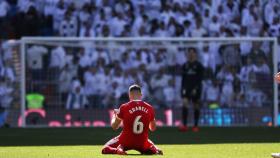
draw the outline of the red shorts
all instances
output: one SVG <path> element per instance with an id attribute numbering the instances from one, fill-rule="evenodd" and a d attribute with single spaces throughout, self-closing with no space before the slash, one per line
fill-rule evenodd
<path id="1" fill-rule="evenodd" d="M 141 146 L 133 145 L 126 146 L 122 144 L 123 148 L 125 151 L 130 150 L 136 150 L 140 152 L 142 154 L 155 154 L 155 153 L 158 149 L 151 140 L 148 139 L 144 144 L 144 145 Z M 113 148 L 117 148 L 120 144 L 119 136 L 116 137 L 108 141 L 105 145 L 105 147 L 108 146 Z"/>

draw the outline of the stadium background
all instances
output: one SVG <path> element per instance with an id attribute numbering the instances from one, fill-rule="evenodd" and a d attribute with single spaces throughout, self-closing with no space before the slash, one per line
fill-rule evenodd
<path id="1" fill-rule="evenodd" d="M 242 1 L 236 0 L 218 1 L 195 1 L 189 0 L 175 1 L 141 1 L 115 0 L 96 1 L 84 0 L 80 1 L 38 0 L 2 0 L 0 4 L 1 10 L 1 20 L 0 25 L 2 42 L 1 53 L 1 125 L 9 125 L 15 127 L 21 125 L 20 114 L 22 108 L 21 83 L 24 72 L 26 97 L 26 110 L 32 111 L 26 118 L 27 125 L 62 126 L 101 126 L 108 125 L 111 114 L 110 110 L 127 100 L 126 91 L 129 84 L 137 83 L 144 87 L 144 99 L 154 105 L 158 110 L 159 125 L 179 125 L 181 100 L 180 95 L 180 66 L 187 60 L 185 55 L 188 47 L 196 47 L 200 60 L 206 69 L 202 98 L 203 114 L 200 121 L 202 125 L 228 126 L 233 125 L 260 125 L 271 126 L 273 119 L 273 104 L 274 96 L 272 75 L 275 70 L 272 56 L 275 49 L 273 43 L 268 41 L 242 41 L 235 43 L 229 43 L 217 41 L 207 42 L 198 41 L 186 43 L 182 46 L 176 46 L 173 50 L 169 48 L 175 44 L 154 43 L 149 46 L 134 46 L 123 45 L 118 49 L 110 49 L 110 43 L 104 44 L 96 43 L 91 41 L 87 44 L 77 40 L 80 45 L 54 40 L 40 42 L 40 38 L 51 36 L 60 37 L 103 38 L 110 37 L 121 38 L 125 37 L 142 38 L 162 38 L 166 37 L 197 38 L 217 37 L 221 38 L 240 37 L 279 37 L 279 2 L 275 0 L 260 1 L 256 0 Z M 37 36 L 39 39 L 25 45 L 25 50 L 21 50 L 19 39 L 25 36 Z M 79 105 L 72 105 L 71 100 L 75 95 L 76 88 L 81 90 Z M 22 55 L 26 58 L 23 68 Z M 31 105 L 33 100 L 38 105 Z"/>
<path id="2" fill-rule="evenodd" d="M 280 0 L 116 0 L 0 0 L 0 128 L 0 154 L 0 158 L 37 157 L 100 157 L 101 145 L 120 131 L 114 132 L 108 127 L 113 108 L 117 108 L 119 104 L 127 100 L 126 92 L 129 84 L 138 82 L 144 89 L 144 99 L 155 106 L 159 126 L 172 126 L 159 128 L 155 133 L 151 133 L 151 139 L 162 148 L 167 157 L 255 157 L 269 157 L 271 152 L 279 152 L 279 128 L 273 128 L 273 116 L 280 124 L 280 117 L 274 117 L 273 112 L 278 106 L 277 86 L 273 80 L 273 74 L 279 70 L 280 4 Z M 180 67 L 187 60 L 186 55 L 188 47 L 196 47 L 200 61 L 206 69 L 203 85 L 201 125 L 211 127 L 202 127 L 199 133 L 192 132 L 182 133 L 175 126 L 179 125 L 181 116 L 180 77 Z M 73 98 L 79 99 L 78 104 L 74 104 Z M 23 126 L 36 128 L 17 128 Z M 63 127 L 61 128 L 45 128 L 47 127 Z M 192 120 L 192 114 L 188 119 Z"/>

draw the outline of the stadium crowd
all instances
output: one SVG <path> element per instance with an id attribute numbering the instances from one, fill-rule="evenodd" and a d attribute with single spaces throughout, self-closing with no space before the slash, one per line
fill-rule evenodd
<path id="1" fill-rule="evenodd" d="M 170 0 L 72 0 L 0 0 L 0 27 L 1 31 L 0 38 L 19 38 L 23 36 L 54 36 L 77 37 L 279 37 L 280 29 L 280 2 L 275 0 Z M 27 51 L 27 71 L 28 91 L 34 91 L 42 92 L 46 95 L 51 94 L 62 94 L 60 101 L 49 97 L 49 104 L 53 104 L 52 100 L 68 109 L 74 108 L 115 106 L 121 101 L 126 99 L 126 88 L 132 83 L 138 83 L 144 87 L 144 98 L 161 107 L 171 107 L 180 105 L 180 67 L 186 60 L 187 49 L 183 48 L 171 53 L 168 49 L 150 49 L 144 48 L 126 49 L 116 52 L 102 48 L 95 48 L 87 47 L 78 49 L 58 47 L 47 47 L 43 45 L 30 45 Z M 269 76 L 272 72 L 272 44 L 265 42 L 243 42 L 236 44 L 221 45 L 214 42 L 212 43 L 205 43 L 196 47 L 200 61 L 206 69 L 202 99 L 206 103 L 216 103 L 222 106 L 246 107 L 251 106 L 264 106 L 271 97 L 271 88 L 258 83 L 269 82 L 264 85 L 271 85 L 272 80 Z M 8 64 L 2 54 L 3 68 L 9 68 Z M 35 86 L 45 82 L 49 82 L 47 87 Z"/>
<path id="2" fill-rule="evenodd" d="M 161 46 L 158 48 L 137 47 L 133 48 L 122 48 L 113 50 L 106 47 L 99 47 L 85 46 L 85 48 L 57 47 L 49 47 L 41 45 L 31 45 L 27 50 L 28 69 L 28 77 L 27 82 L 30 86 L 28 91 L 50 91 L 53 96 L 62 96 L 61 101 L 66 104 L 66 108 L 100 107 L 115 106 L 127 99 L 127 87 L 134 83 L 140 84 L 143 88 L 144 99 L 149 101 L 160 107 L 175 107 L 181 104 L 180 92 L 181 82 L 181 65 L 187 61 L 188 46 L 184 47 L 178 47 L 174 50 L 170 50 L 168 46 Z M 267 95 L 272 93 L 271 65 L 268 64 L 271 59 L 271 47 L 270 43 L 264 42 L 253 42 L 249 49 L 249 53 L 245 55 L 241 54 L 240 55 L 242 44 L 214 43 L 197 44 L 196 48 L 199 60 L 205 68 L 205 78 L 203 84 L 203 93 L 202 98 L 204 105 L 216 104 L 223 106 L 245 107 L 250 106 L 261 106 L 268 105 L 271 96 Z M 43 90 L 46 85 L 48 85 L 46 90 Z M 55 103 L 60 104 L 59 99 Z"/>
<path id="3" fill-rule="evenodd" d="M 280 5 L 278 0 L 248 0 L 244 1 L 238 0 L 81 0 L 77 1 L 73 0 L 1 0 L 0 5 L 1 10 L 0 15 L 1 38 L 18 38 L 22 36 L 57 36 L 104 37 L 126 37 L 131 36 L 144 37 L 146 36 L 151 37 L 202 37 L 209 36 L 213 37 L 236 36 L 251 36 L 255 37 L 262 36 L 268 36 L 279 37 L 279 23 Z"/>

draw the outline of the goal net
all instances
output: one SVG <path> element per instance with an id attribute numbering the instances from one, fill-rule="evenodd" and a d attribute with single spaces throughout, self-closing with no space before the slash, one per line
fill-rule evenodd
<path id="1" fill-rule="evenodd" d="M 180 125 L 182 100 L 181 95 L 181 87 L 182 65 L 187 61 L 189 48 L 195 48 L 198 60 L 204 67 L 204 76 L 200 102 L 201 110 L 200 125 L 205 126 L 271 126 L 277 122 L 278 109 L 277 104 L 277 86 L 273 79 L 273 75 L 276 71 L 277 40 L 272 38 L 150 38 L 52 38 L 29 37 L 21 39 L 21 59 L 22 63 L 21 70 L 22 74 L 21 79 L 21 112 L 14 126 L 35 127 L 87 127 L 108 126 L 113 114 L 112 110 L 128 100 L 127 89 L 132 84 L 139 84 L 143 89 L 143 99 L 153 105 L 156 110 L 157 124 L 161 126 L 175 126 Z M 192 109 L 190 105 L 189 125 L 193 122 Z"/>

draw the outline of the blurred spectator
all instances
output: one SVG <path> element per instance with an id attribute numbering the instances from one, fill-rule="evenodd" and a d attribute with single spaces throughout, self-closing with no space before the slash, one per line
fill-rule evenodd
<path id="1" fill-rule="evenodd" d="M 73 81 L 73 79 L 78 75 L 75 73 L 76 72 L 72 70 L 70 65 L 66 64 L 62 70 L 60 75 L 59 78 L 59 92 L 62 94 L 63 100 L 64 101 L 66 97 L 65 97 L 68 93 L 72 91 L 71 86 L 71 85 Z"/>
<path id="2" fill-rule="evenodd" d="M 251 41 L 247 42 L 243 41 L 244 42 L 240 43 L 240 48 L 239 46 L 240 52 L 240 54 L 243 60 L 244 63 L 244 58 L 249 55 L 249 54 L 252 50 L 253 45 Z M 245 36 L 248 36 L 246 35 L 247 33 L 247 29 L 246 27 L 242 27 L 241 30 L 241 34 Z"/>
<path id="3" fill-rule="evenodd" d="M 39 35 L 40 23 L 40 19 L 37 11 L 35 7 L 31 6 L 31 8 L 30 6 L 27 12 L 24 16 L 23 23 L 19 25 L 22 27 L 22 35 L 25 36 L 34 36 Z"/>
<path id="4" fill-rule="evenodd" d="M 15 82 L 16 78 L 15 73 L 14 75 L 14 71 L 12 67 L 9 66 L 13 64 L 10 63 L 9 65 L 7 63 L 5 67 L 0 67 L 0 75 L 1 77 L 5 77 L 7 81 L 8 82 L 10 83 Z"/>
<path id="5" fill-rule="evenodd" d="M 110 31 L 111 29 L 112 31 L 113 36 L 119 37 L 124 30 L 124 26 L 126 25 L 126 21 L 123 19 L 123 15 L 119 13 L 114 13 L 117 15 L 113 17 L 110 22 L 111 23 L 110 27 Z"/>
<path id="6" fill-rule="evenodd" d="M 204 99 L 209 101 L 218 100 L 222 106 L 248 106 L 254 95 L 252 89 L 265 94 L 262 88 L 250 85 L 255 83 L 260 74 L 265 77 L 272 73 L 271 62 L 272 47 L 270 42 L 259 42 L 243 41 L 238 43 L 217 42 L 213 41 L 200 44 L 188 43 L 178 47 L 170 47 L 162 49 L 157 43 L 146 44 L 141 47 L 127 44 L 132 47 L 96 43 L 96 45 L 79 43 L 80 48 L 61 46 L 56 47 L 41 45 L 32 45 L 27 48 L 27 75 L 31 71 L 32 77 L 27 76 L 27 80 L 32 79 L 36 82 L 44 80 L 46 74 L 50 74 L 47 79 L 54 81 L 55 87 L 49 86 L 50 93 L 57 94 L 63 94 L 63 100 L 67 100 L 65 96 L 71 91 L 72 79 L 76 79 L 82 82 L 80 86 L 93 107 L 115 106 L 125 98 L 127 86 L 136 82 L 142 86 L 144 98 L 154 100 L 160 106 L 167 106 L 162 104 L 163 97 L 168 102 L 181 102 L 177 95 L 180 91 L 179 72 L 178 68 L 188 60 L 184 51 L 193 45 L 200 51 L 199 59 L 206 68 L 213 70 L 213 75 L 209 80 L 205 80 L 205 84 L 209 86 L 205 91 Z M 125 0 L 102 0 L 92 1 L 88 0 L 78 1 L 52 0 L 39 1 L 31 0 L 18 0 L 15 5 L 9 1 L 3 0 L 0 3 L 0 27 L 3 31 L 0 36 L 9 37 L 35 36 L 40 35 L 46 36 L 89 37 L 210 37 L 241 37 L 261 36 L 278 37 L 280 33 L 279 2 L 274 0 L 257 1 L 253 0 L 244 1 L 236 0 L 217 0 L 213 1 L 177 0 L 170 1 L 150 0 L 133 1 Z M 3 43 L 0 58 L 0 75 L 8 76 L 6 83 L 14 82 L 17 78 L 15 68 L 11 63 L 14 59 L 13 54 L 15 50 L 11 49 L 7 44 Z M 259 105 L 264 104 L 268 96 L 267 96 L 254 104 Z M 149 94 L 155 98 L 148 98 Z"/>
<path id="7" fill-rule="evenodd" d="M 78 24 L 77 20 L 75 16 L 72 16 L 73 13 L 68 10 L 67 10 L 64 15 L 64 19 L 61 22 L 59 28 L 59 35 L 61 36 L 70 37 L 77 36 L 78 34 Z"/>
<path id="8" fill-rule="evenodd" d="M 250 76 L 253 72 L 254 74 L 254 66 L 251 59 L 249 58 L 247 58 L 246 61 L 246 63 L 242 66 L 239 74 L 239 78 L 241 82 L 241 91 L 245 92 L 249 87 L 247 87 L 251 84 L 249 83 L 250 81 Z"/>
<path id="9" fill-rule="evenodd" d="M 43 66 L 43 59 L 46 54 L 47 54 L 48 50 L 43 46 L 34 45 L 27 49 L 27 65 L 29 69 L 30 69 L 32 74 L 32 78 L 35 80 L 40 80 L 44 79 Z"/>
<path id="10" fill-rule="evenodd" d="M 66 10 L 65 5 L 63 0 L 58 0 L 58 2 L 56 2 L 56 6 L 53 13 L 52 12 L 53 16 L 52 14 L 53 18 L 53 29 L 57 31 L 57 33 L 60 28 L 60 24 L 64 18 L 65 16 Z"/>
<path id="11" fill-rule="evenodd" d="M 35 5 L 34 0 L 18 0 L 17 5 L 17 6 L 19 10 L 20 11 L 26 13 L 30 7 L 35 7 L 36 3 Z"/>
<path id="12" fill-rule="evenodd" d="M 28 60 L 27 58 L 29 68 L 36 69 L 42 69 L 43 65 L 43 55 L 48 53 L 47 49 L 45 47 L 36 45 L 34 45 L 30 47 L 27 51 Z"/>
<path id="13" fill-rule="evenodd" d="M 218 20 L 217 16 L 213 16 L 212 19 L 211 23 L 209 25 L 209 34 L 212 36 L 218 36 L 221 28 L 221 25 L 218 21 Z"/>
<path id="14" fill-rule="evenodd" d="M 0 3 L 0 23 L 2 23 L 5 19 L 5 18 L 7 15 L 10 8 L 10 7 L 9 3 L 5 0 L 2 0 Z"/>
<path id="15" fill-rule="evenodd" d="M 53 80 L 57 80 L 59 79 L 60 71 L 65 65 L 66 63 L 66 53 L 63 47 L 59 46 L 57 47 L 51 51 L 50 63 L 49 68 L 50 66 L 50 70 L 49 71 L 51 72 L 52 76 L 50 76 L 50 79 Z"/>
<path id="16" fill-rule="evenodd" d="M 199 17 L 196 21 L 196 27 L 192 30 L 190 30 L 192 38 L 193 37 L 202 37 L 207 36 L 207 32 L 205 28 L 202 27 L 202 22 L 200 18 Z"/>
<path id="17" fill-rule="evenodd" d="M 1 100 L 0 98 L 1 102 L 0 100 L 1 106 L 3 108 L 8 108 L 10 106 L 13 99 L 12 92 L 13 92 L 13 88 L 9 87 L 6 82 L 4 78 L 1 78 L 0 87 L 0 94 Z"/>
<path id="18" fill-rule="evenodd" d="M 272 24 L 275 17 L 279 17 L 280 13 L 279 8 L 279 2 L 270 0 L 266 2 L 268 3 L 265 4 L 264 13 L 265 22 L 269 23 L 267 24 Z"/>
<path id="19" fill-rule="evenodd" d="M 264 52 L 261 48 L 261 43 L 259 42 L 253 42 L 253 46 L 252 51 L 249 55 L 250 58 L 252 59 L 253 63 L 257 63 L 259 58 L 266 58 L 266 56 Z"/>
<path id="20" fill-rule="evenodd" d="M 91 22 L 92 24 L 91 19 L 92 18 L 91 15 L 92 9 L 89 3 L 85 3 L 83 7 L 82 7 L 80 12 L 78 16 L 80 20 L 80 21 L 82 24 L 87 22 Z"/>
<path id="21" fill-rule="evenodd" d="M 223 58 L 224 64 L 228 65 L 229 66 L 239 66 L 241 64 L 241 60 L 238 45 L 228 45 L 230 46 L 221 47 L 221 53 Z"/>
<path id="22" fill-rule="evenodd" d="M 220 101 L 222 106 L 232 106 L 232 101 L 234 92 L 233 85 L 233 81 L 234 79 L 231 68 L 232 67 L 226 66 L 224 67 L 223 67 L 217 75 L 218 81 L 219 79 L 222 84 L 221 93 L 221 99 Z"/>
<path id="23" fill-rule="evenodd" d="M 210 79 L 211 80 L 207 80 L 203 83 L 203 87 L 202 98 L 206 103 L 206 105 L 215 104 L 219 104 L 220 96 L 221 94 L 219 85 L 217 80 L 213 79 L 212 80 Z"/>
<path id="24" fill-rule="evenodd" d="M 154 36 L 157 37 L 164 37 L 169 36 L 167 32 L 166 33 L 165 24 L 162 22 L 160 22 L 158 27 L 160 27 L 155 31 Z"/>
<path id="25" fill-rule="evenodd" d="M 165 65 L 164 61 L 166 60 L 163 60 L 163 56 L 161 55 L 160 51 L 160 49 L 157 53 L 153 54 L 153 56 L 151 60 L 152 62 L 151 61 L 147 67 L 148 70 L 154 71 L 158 71 Z"/>
<path id="26" fill-rule="evenodd" d="M 176 101 L 176 99 L 175 95 L 176 95 L 175 89 L 175 85 L 174 81 L 175 83 L 174 79 L 170 79 L 169 81 L 168 79 L 168 83 L 167 86 L 163 87 L 163 94 L 165 99 L 164 100 L 166 101 L 164 101 L 166 105 L 164 106 L 170 108 L 171 108 Z"/>
<path id="27" fill-rule="evenodd" d="M 274 18 L 273 23 L 270 25 L 269 30 L 269 34 L 274 37 L 278 37 L 280 34 L 280 22 L 279 17 L 275 17 L 277 18 Z"/>
<path id="28" fill-rule="evenodd" d="M 270 75 L 268 74 L 272 73 L 270 71 L 270 69 L 264 58 L 260 57 L 256 64 L 254 65 L 253 69 L 255 73 L 264 74 Z"/>
<path id="29" fill-rule="evenodd" d="M 92 23 L 90 22 L 84 22 L 80 28 L 79 35 L 81 37 L 91 37 L 96 36 L 94 30 L 93 26 L 92 28 Z"/>
<path id="30" fill-rule="evenodd" d="M 215 62 L 212 62 L 216 60 L 215 59 L 214 53 L 210 52 L 209 51 L 209 47 L 210 46 L 207 45 L 203 46 L 203 47 L 200 54 L 202 64 L 204 67 L 205 68 L 211 68 L 214 73 L 216 67 Z"/>
<path id="31" fill-rule="evenodd" d="M 247 35 L 254 36 L 264 36 L 268 35 L 277 37 L 280 33 L 277 29 L 279 25 L 280 5 L 279 1 L 273 1 L 269 0 L 261 1 L 248 0 L 248 1 L 233 0 L 199 1 L 192 0 L 182 1 L 163 1 L 157 0 L 151 1 L 147 0 L 141 1 L 116 0 L 94 1 L 76 1 L 54 0 L 37 1 L 31 0 L 18 0 L 15 5 L 9 1 L 2 0 L 0 4 L 1 11 L 0 14 L 0 26 L 5 23 L 10 26 L 9 22 L 12 18 L 15 23 L 21 24 L 21 28 L 13 24 L 10 25 L 16 29 L 11 28 L 9 33 L 16 34 L 17 39 L 23 35 L 58 35 L 52 33 L 54 32 L 61 36 L 92 36 L 96 37 L 121 36 L 155 36 L 159 37 L 172 36 L 196 37 L 209 36 L 247 36 L 240 33 L 241 28 L 247 28 Z M 89 33 L 80 33 L 82 32 L 91 32 Z M 91 31 L 86 31 L 86 28 Z"/>
<path id="32" fill-rule="evenodd" d="M 87 103 L 86 97 L 85 94 L 84 94 L 80 84 L 79 81 L 74 81 L 72 87 L 71 93 L 69 93 L 66 105 L 66 109 L 80 109 L 85 108 L 85 106 Z"/>
<path id="33" fill-rule="evenodd" d="M 0 81 L 0 127 L 7 125 L 7 118 L 11 104 L 14 98 L 13 97 L 12 93 L 14 90 L 14 89 L 8 86 L 4 78 L 1 78 Z"/>
<path id="34" fill-rule="evenodd" d="M 261 91 L 262 90 L 257 89 L 255 84 L 252 84 L 252 86 L 247 92 L 245 95 L 246 95 L 246 99 L 249 105 L 255 107 L 253 106 L 257 107 L 255 106 L 259 107 L 263 106 L 263 104 L 266 98 L 265 94 Z"/>
<path id="35" fill-rule="evenodd" d="M 153 91 L 153 96 L 155 97 L 154 99 L 156 100 L 157 104 L 162 106 L 164 102 L 165 101 L 161 99 L 164 98 L 163 88 L 167 85 L 169 85 L 168 82 L 171 78 L 172 77 L 164 73 L 165 70 L 163 69 L 161 69 L 158 73 L 152 76 L 149 84 L 151 85 L 152 93 Z"/>

